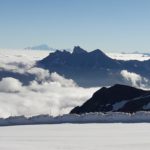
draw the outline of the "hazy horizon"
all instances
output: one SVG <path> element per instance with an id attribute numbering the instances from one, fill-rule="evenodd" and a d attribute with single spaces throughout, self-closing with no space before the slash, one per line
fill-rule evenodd
<path id="1" fill-rule="evenodd" d="M 76 1 L 70 0 L 65 0 L 61 1 L 57 0 L 35 0 L 37 1 L 31 0 L 14 0 L 12 1 L 6 0 L 0 2 L 0 11 L 1 25 L 0 32 L 2 36 L 0 38 L 0 48 L 17 49 L 21 49 L 30 46 L 38 45 L 42 43 L 45 43 L 51 47 L 60 49 L 71 48 L 76 45 L 79 45 L 85 49 L 91 50 L 99 48 L 104 51 L 117 52 L 132 52 L 136 51 L 143 52 L 149 52 L 150 48 L 149 42 L 150 34 L 150 23 L 149 19 L 150 11 L 149 7 L 150 5 L 150 0 L 128 0 L 124 1 L 116 0 L 115 1 L 109 0 L 81 0 L 83 1 L 77 0 Z"/>
<path id="2" fill-rule="evenodd" d="M 43 52 L 41 51 L 45 52 L 43 51 L 48 52 L 56 52 L 54 51 L 58 50 L 62 51 L 65 50 L 69 52 L 73 52 L 74 47 L 78 46 L 87 51 L 88 52 L 94 51 L 94 50 L 98 49 L 107 54 L 107 53 L 111 53 L 114 54 L 112 53 L 116 54 L 114 53 L 123 54 L 148 54 L 149 56 L 150 52 L 148 51 L 135 51 L 137 50 L 133 51 L 135 50 L 131 51 L 119 51 L 105 50 L 100 48 L 90 49 L 89 48 L 85 49 L 85 48 L 79 45 L 76 45 L 69 48 L 59 48 L 50 46 L 46 44 L 40 44 L 38 45 L 32 45 L 22 48 L 1 48 L 0 46 L 0 51 L 6 50 L 10 50 L 14 51 L 17 50 L 15 51 L 22 50 L 35 51 L 39 51 Z M 43 48 L 39 49 L 40 48 L 35 49 L 34 47 L 38 47 L 38 46 L 40 47 L 42 45 L 46 45 L 50 48 L 48 49 L 41 49 Z"/>

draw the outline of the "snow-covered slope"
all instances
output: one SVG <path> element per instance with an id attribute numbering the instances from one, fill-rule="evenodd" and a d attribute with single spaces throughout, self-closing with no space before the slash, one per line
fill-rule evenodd
<path id="1" fill-rule="evenodd" d="M 23 116 L 4 118 L 0 118 L 0 126 L 4 126 L 19 125 L 23 125 L 42 124 L 53 124 L 70 123 L 80 123 L 78 124 L 87 123 L 116 123 L 120 122 L 125 123 L 135 123 L 139 122 L 140 123 L 145 122 L 149 122 L 150 124 L 150 112 L 139 112 L 132 114 L 128 113 L 114 112 L 109 112 L 107 113 L 89 113 L 80 115 L 70 114 L 59 116 L 55 117 L 47 115 L 42 115 L 30 117 L 28 118 Z"/>
<path id="2" fill-rule="evenodd" d="M 146 123 L 138 124 L 117 124 L 70 124 L 48 125 L 25 126 L 1 127 L 0 130 L 0 150 L 149 150 L 150 146 L 150 125 Z"/>

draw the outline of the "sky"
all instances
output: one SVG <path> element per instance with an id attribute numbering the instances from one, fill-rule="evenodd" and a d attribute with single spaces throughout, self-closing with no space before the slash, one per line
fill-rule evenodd
<path id="1" fill-rule="evenodd" d="M 73 48 L 73 46 L 79 45 L 85 49 L 89 50 L 93 50 L 98 48 L 104 51 L 109 52 L 131 52 L 135 51 L 144 52 L 150 52 L 150 46 L 149 42 L 150 36 L 150 0 L 11 0 L 0 0 L 0 48 L 7 48 L 18 49 L 41 44 L 48 44 L 50 47 L 63 49 L 64 48 Z"/>

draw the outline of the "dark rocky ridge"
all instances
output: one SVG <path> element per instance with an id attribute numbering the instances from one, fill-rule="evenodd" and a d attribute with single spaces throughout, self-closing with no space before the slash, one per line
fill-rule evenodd
<path id="1" fill-rule="evenodd" d="M 42 60 L 37 62 L 37 65 L 44 68 L 49 70 L 51 72 L 56 72 L 66 77 L 66 78 L 70 78 L 74 80 L 78 85 L 86 87 L 97 86 L 109 86 L 117 83 L 118 84 L 131 84 L 127 82 L 126 82 L 120 74 L 120 71 L 124 70 L 128 70 L 129 72 L 133 72 L 138 74 L 149 79 L 150 79 L 150 60 L 144 61 L 140 61 L 134 60 L 128 61 L 116 60 L 109 57 L 100 50 L 99 49 L 89 52 L 86 51 L 78 46 L 73 48 L 74 49 L 72 53 L 71 53 L 67 51 L 66 50 L 62 51 L 57 50 L 56 52 L 52 53 L 48 56 Z"/>
<path id="2" fill-rule="evenodd" d="M 91 98 L 87 101 L 81 106 L 75 107 L 70 113 L 80 114 L 94 112 L 107 112 L 111 111 L 118 112 L 127 112 L 132 113 L 138 111 L 148 111 L 150 110 L 150 106 L 146 108 L 147 105 L 150 104 L 150 91 L 147 91 L 124 85 L 120 85 L 118 84 L 108 88 L 104 87 L 99 90 L 93 94 L 92 98 Z"/>

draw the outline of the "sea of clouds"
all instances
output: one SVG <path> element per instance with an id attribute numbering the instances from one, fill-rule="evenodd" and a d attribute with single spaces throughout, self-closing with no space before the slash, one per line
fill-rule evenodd
<path id="1" fill-rule="evenodd" d="M 0 72 L 4 72 L 6 71 L 10 73 L 18 74 L 22 76 L 24 75 L 33 76 L 32 80 L 30 80 L 28 84 L 25 84 L 16 77 L 14 76 L 4 76 L 0 81 L 0 117 L 5 118 L 11 116 L 21 116 L 19 115 L 31 116 L 43 114 L 47 114 L 55 116 L 69 113 L 70 110 L 75 107 L 83 104 L 86 100 L 90 98 L 94 92 L 101 87 L 96 87 L 86 88 L 80 87 L 71 79 L 67 79 L 54 72 L 49 74 L 49 71 L 35 66 L 35 62 L 47 56 L 49 52 L 45 51 L 41 51 L 9 50 L 0 50 Z M 147 79 L 144 78 L 137 74 L 130 72 L 126 70 L 121 70 L 120 74 L 126 81 L 131 82 L 133 86 L 145 88 L 143 82 L 147 82 Z"/>
<path id="2" fill-rule="evenodd" d="M 56 73 L 51 73 L 47 70 L 40 68 L 34 66 L 36 61 L 37 60 L 41 59 L 47 55 L 48 55 L 48 52 L 34 51 L 35 52 L 19 50 L 21 51 L 14 51 L 9 50 L 5 51 L 0 51 L 0 71 L 7 71 L 15 73 L 19 73 L 21 75 L 34 75 L 34 80 L 32 80 L 26 85 L 18 79 L 14 77 L 3 77 L 0 81 L 0 117 L 19 116 L 21 115 L 30 116 L 42 114 L 47 114 L 55 116 L 62 114 L 70 113 L 68 112 L 76 106 L 83 104 L 86 100 L 90 98 L 95 91 L 99 89 L 99 87 L 87 88 L 83 88 L 78 86 L 73 80 L 65 78 Z"/>

